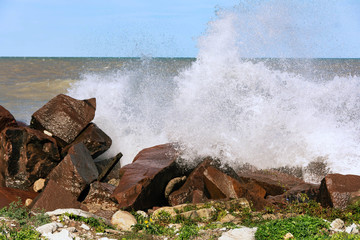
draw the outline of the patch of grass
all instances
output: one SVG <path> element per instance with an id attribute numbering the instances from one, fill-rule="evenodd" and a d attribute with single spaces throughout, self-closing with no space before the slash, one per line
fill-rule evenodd
<path id="1" fill-rule="evenodd" d="M 18 202 L 14 202 L 10 203 L 8 207 L 3 207 L 5 208 L 0 209 L 0 216 L 12 219 L 18 221 L 21 226 L 26 225 L 30 225 L 30 224 L 37 227 L 38 226 L 43 225 L 50 222 L 50 217 L 43 212 L 45 211 L 41 211 L 39 214 L 31 216 L 31 215 L 28 209 L 21 204 L 21 200 L 16 201 Z"/>
<path id="2" fill-rule="evenodd" d="M 297 239 L 317 239 L 317 237 L 323 236 L 327 237 L 326 233 L 330 226 L 330 223 L 326 222 L 322 219 L 305 215 L 301 215 L 299 216 L 286 219 L 282 219 L 272 220 L 263 224 L 259 226 L 255 236 L 257 240 L 262 240 L 283 239 L 284 235 L 289 232 Z"/>
<path id="3" fill-rule="evenodd" d="M 112 227 L 108 225 L 101 219 L 94 218 L 92 217 L 88 218 L 84 217 L 69 213 L 65 213 L 64 216 L 66 216 L 70 219 L 83 222 L 95 229 L 96 232 L 104 232 L 106 228 L 107 229 L 112 229 Z"/>
<path id="4" fill-rule="evenodd" d="M 23 226 L 19 229 L 15 228 L 11 228 L 7 226 L 4 224 L 3 223 L 1 227 L 0 225 L 0 239 L 3 240 L 41 240 L 40 233 L 35 230 L 32 226 L 26 225 Z"/>
<path id="5" fill-rule="evenodd" d="M 176 239 L 179 240 L 185 240 L 190 239 L 196 236 L 198 236 L 199 230 L 199 228 L 195 225 L 183 225 L 180 229 L 179 234 Z"/>

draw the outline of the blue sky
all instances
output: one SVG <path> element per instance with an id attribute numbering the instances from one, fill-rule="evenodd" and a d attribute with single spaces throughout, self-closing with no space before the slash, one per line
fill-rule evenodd
<path id="1" fill-rule="evenodd" d="M 215 11 L 218 7 L 229 8 L 241 2 L 229 0 L 151 0 L 135 0 L 129 1 L 117 0 L 0 0 L 0 56 L 73 56 L 116 57 L 133 57 L 145 55 L 157 57 L 195 57 L 198 50 L 196 46 L 197 38 L 206 32 L 207 22 L 215 18 Z M 313 57 L 360 57 L 360 0 L 333 0 L 325 1 L 319 0 L 325 7 L 320 4 L 313 4 L 308 8 L 302 6 L 296 17 L 291 19 L 293 23 L 299 20 L 300 31 L 292 35 L 305 40 L 300 43 L 308 49 L 313 49 Z M 262 51 L 258 56 L 267 57 L 275 56 L 283 46 L 274 44 L 267 48 L 258 47 L 258 42 L 253 44 L 251 39 L 246 39 L 247 49 L 252 50 L 256 47 Z M 240 1 L 249 2 L 253 5 L 270 2 L 276 11 L 281 4 L 290 0 L 250 1 Z M 304 34 L 304 29 L 310 29 L 315 26 L 314 31 L 309 34 L 305 33 L 305 37 L 298 34 Z M 284 48 L 285 56 L 291 57 L 295 53 Z M 253 11 L 258 11 L 253 8 L 247 14 L 254 17 Z M 315 20 L 308 13 L 318 16 Z M 310 18 L 309 22 L 304 21 L 303 17 Z M 244 31 L 243 36 L 252 36 Z"/>

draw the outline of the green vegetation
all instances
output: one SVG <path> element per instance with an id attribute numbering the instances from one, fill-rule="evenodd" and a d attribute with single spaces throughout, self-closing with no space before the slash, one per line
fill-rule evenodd
<path id="1" fill-rule="evenodd" d="M 62 214 L 72 220 L 84 222 L 85 223 L 94 229 L 95 229 L 96 232 L 104 232 L 106 228 L 107 229 L 112 229 L 112 226 L 107 225 L 104 221 L 104 220 L 91 217 L 88 218 L 84 217 L 69 213 L 64 213 L 66 214 Z M 59 219 L 63 219 L 64 218 L 63 216 Z"/>
<path id="2" fill-rule="evenodd" d="M 50 218 L 42 212 L 36 215 L 31 215 L 29 211 L 24 207 L 22 205 L 20 199 L 19 201 L 10 203 L 9 207 L 5 207 L 0 210 L 0 216 L 3 217 L 14 220 L 19 224 L 15 227 L 9 227 L 4 220 L 1 222 L 0 231 L 0 239 L 16 239 L 23 240 L 27 239 L 31 240 L 40 239 L 40 234 L 34 229 L 34 225 L 36 227 L 50 222 Z"/>
<path id="3" fill-rule="evenodd" d="M 272 220 L 264 224 L 259 226 L 255 236 L 257 240 L 261 240 L 282 239 L 286 234 L 290 232 L 296 239 L 315 239 L 320 236 L 326 235 L 326 231 L 330 228 L 330 224 L 322 219 L 305 215 L 301 215 L 299 216 L 286 219 L 282 219 Z M 323 230 L 325 233 L 321 234 Z"/>

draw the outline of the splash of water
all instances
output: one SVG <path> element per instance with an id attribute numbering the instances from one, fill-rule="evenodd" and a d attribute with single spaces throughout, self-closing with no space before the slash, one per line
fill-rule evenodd
<path id="1" fill-rule="evenodd" d="M 310 162 L 320 157 L 326 160 L 330 168 L 335 172 L 360 174 L 360 138 L 359 134 L 360 106 L 360 78 L 355 76 L 316 79 L 284 70 L 276 70 L 268 66 L 265 61 L 249 61 L 241 58 L 241 44 L 239 44 L 239 19 L 235 11 L 220 11 L 217 19 L 209 23 L 209 30 L 199 41 L 199 54 L 196 61 L 190 66 L 174 76 L 164 75 L 160 68 L 156 70 L 149 68 L 153 60 L 145 59 L 141 67 L 135 70 L 124 69 L 106 74 L 85 74 L 83 80 L 75 83 L 69 90 L 70 95 L 77 98 L 97 97 L 97 111 L 95 121 L 113 140 L 113 146 L 108 154 L 113 155 L 120 151 L 124 154 L 122 164 L 130 163 L 138 151 L 146 147 L 168 142 L 179 142 L 184 150 L 183 157 L 190 162 L 200 156 L 213 156 L 232 164 L 249 163 L 261 168 L 288 166 L 305 166 Z"/>

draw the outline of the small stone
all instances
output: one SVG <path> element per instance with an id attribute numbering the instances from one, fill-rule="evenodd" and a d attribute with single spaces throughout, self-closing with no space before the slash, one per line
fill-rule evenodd
<path id="1" fill-rule="evenodd" d="M 284 235 L 284 240 L 290 239 L 294 239 L 294 236 L 290 233 L 288 233 Z"/>
<path id="2" fill-rule="evenodd" d="M 114 186 L 118 186 L 120 181 L 120 179 L 116 179 L 114 178 L 112 179 L 111 179 L 107 182 L 110 184 Z"/>
<path id="3" fill-rule="evenodd" d="M 27 207 L 31 204 L 33 200 L 29 198 L 25 200 L 25 206 Z"/>
<path id="4" fill-rule="evenodd" d="M 51 222 L 53 223 L 49 223 L 41 226 L 37 228 L 36 227 L 36 231 L 37 231 L 43 235 L 46 234 L 55 232 L 58 228 L 58 224 L 55 222 Z"/>
<path id="5" fill-rule="evenodd" d="M 139 210 L 135 212 L 145 218 L 148 218 L 148 214 L 146 212 Z"/>
<path id="6" fill-rule="evenodd" d="M 84 224 L 83 223 L 80 227 L 85 230 L 89 231 L 90 229 L 90 227 L 88 225 Z"/>
<path id="7" fill-rule="evenodd" d="M 51 137 L 54 135 L 50 132 L 46 130 L 44 130 L 43 133 Z"/>
<path id="8" fill-rule="evenodd" d="M 38 192 L 42 190 L 44 188 L 45 184 L 45 179 L 41 178 L 36 181 L 35 182 L 33 186 L 33 190 L 36 192 Z"/>
<path id="9" fill-rule="evenodd" d="M 220 220 L 221 223 L 232 222 L 236 219 L 236 217 L 230 214 L 228 214 Z"/>
<path id="10" fill-rule="evenodd" d="M 358 234 L 359 232 L 358 227 L 354 222 L 353 224 L 347 227 L 346 227 L 345 231 L 349 234 Z"/>
<path id="11" fill-rule="evenodd" d="M 341 232 L 345 230 L 345 228 L 344 221 L 338 218 L 334 220 L 330 225 L 330 230 L 336 232 Z"/>
<path id="12" fill-rule="evenodd" d="M 74 227 L 68 227 L 67 230 L 71 233 L 77 232 L 77 229 Z"/>
<path id="13" fill-rule="evenodd" d="M 111 220 L 111 224 L 113 224 L 117 229 L 126 231 L 130 231 L 132 226 L 136 224 L 137 224 L 137 222 L 134 216 L 128 212 L 119 210 L 112 216 Z"/>

